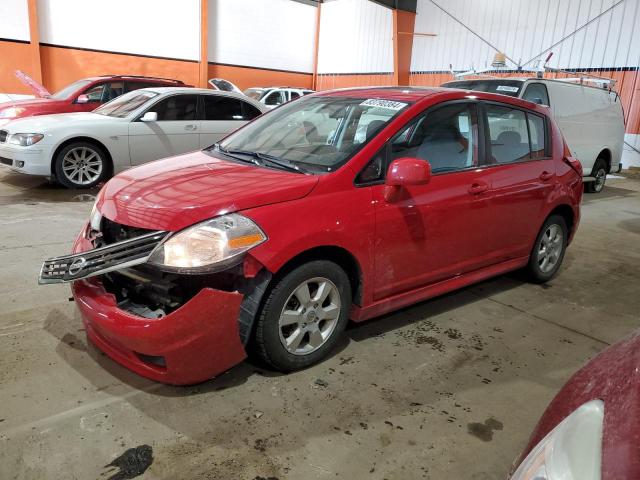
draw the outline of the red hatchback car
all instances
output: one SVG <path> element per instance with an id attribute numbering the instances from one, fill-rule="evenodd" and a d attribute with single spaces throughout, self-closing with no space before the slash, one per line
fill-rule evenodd
<path id="1" fill-rule="evenodd" d="M 175 384 L 197 383 L 220 373 L 244 359 L 247 345 L 274 368 L 286 371 L 307 367 L 328 355 L 349 320 L 359 322 L 493 276 L 525 267 L 535 281 L 546 281 L 555 275 L 578 224 L 583 179 L 579 163 L 568 156 L 568 149 L 547 108 L 515 98 L 460 90 L 390 87 L 339 90 L 310 95 L 275 109 L 205 150 L 146 164 L 115 176 L 99 193 L 90 221 L 77 237 L 72 255 L 46 260 L 40 274 L 40 283 L 70 282 L 90 340 L 115 360 L 148 378 Z"/>
<path id="2" fill-rule="evenodd" d="M 165 86 L 185 86 L 183 81 L 151 77 L 119 75 L 110 75 L 79 80 L 65 87 L 54 94 L 50 94 L 44 87 L 27 77 L 26 83 L 31 86 L 36 94 L 42 98 L 16 100 L 0 103 L 0 124 L 18 118 L 39 115 L 75 112 L 84 112 L 91 111 L 103 104 L 127 92 L 143 88 Z"/>

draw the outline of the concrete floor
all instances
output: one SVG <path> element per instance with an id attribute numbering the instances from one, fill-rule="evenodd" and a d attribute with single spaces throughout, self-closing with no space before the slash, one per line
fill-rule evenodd
<path id="1" fill-rule="evenodd" d="M 585 196 L 582 223 L 559 276 L 546 286 L 523 283 L 517 275 L 504 276 L 352 328 L 333 357 L 309 370 L 284 376 L 244 363 L 219 378 L 195 387 L 177 388 L 153 383 L 128 372 L 88 345 L 67 286 L 37 286 L 36 277 L 42 258 L 70 251 L 70 243 L 91 209 L 93 192 L 72 192 L 1 170 L 0 181 L 0 479 L 128 479 L 136 474 L 118 468 L 134 452 L 141 468 L 153 461 L 141 478 L 148 479 L 378 479 L 503 479 L 548 402 L 572 373 L 597 352 L 639 326 L 640 294 L 640 179 L 611 180 L 602 194 Z"/>

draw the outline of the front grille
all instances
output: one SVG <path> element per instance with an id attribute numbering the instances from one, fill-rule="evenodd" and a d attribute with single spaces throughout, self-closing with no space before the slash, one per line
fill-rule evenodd
<path id="1" fill-rule="evenodd" d="M 1 163 L 5 165 L 11 166 L 13 165 L 13 161 L 11 159 L 3 157 L 0 157 L 0 163 Z"/>
<path id="2" fill-rule="evenodd" d="M 0 130 L 0 143 L 5 143 L 8 136 L 8 131 L 6 130 Z"/>
<path id="3" fill-rule="evenodd" d="M 167 232 L 156 231 L 121 241 L 77 254 L 58 257 L 46 260 L 42 267 L 39 278 L 40 284 L 69 282 L 102 274 L 112 271 L 141 264 L 147 261 L 154 249 L 166 236 Z"/>
<path id="4" fill-rule="evenodd" d="M 103 217 L 101 223 L 101 231 L 103 239 L 106 244 L 114 243 L 144 235 L 153 232 L 152 230 L 124 225 L 112 221 L 105 217 Z"/>

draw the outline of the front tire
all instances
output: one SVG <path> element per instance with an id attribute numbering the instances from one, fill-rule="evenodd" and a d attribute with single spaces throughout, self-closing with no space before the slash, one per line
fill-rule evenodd
<path id="1" fill-rule="evenodd" d="M 597 158 L 596 162 L 592 171 L 592 176 L 595 177 L 595 181 L 585 183 L 585 188 L 586 192 L 591 193 L 600 193 L 603 189 L 605 185 L 607 172 L 607 168 L 605 160 L 601 158 Z"/>
<path id="2" fill-rule="evenodd" d="M 54 161 L 54 168 L 56 180 L 65 187 L 73 189 L 90 188 L 95 186 L 106 179 L 108 175 L 108 163 L 106 151 L 93 143 L 83 142 L 73 142 L 61 149 Z"/>
<path id="3" fill-rule="evenodd" d="M 341 267 L 331 261 L 317 260 L 302 265 L 294 269 L 278 280 L 269 293 L 258 317 L 254 339 L 257 353 L 262 360 L 275 369 L 285 372 L 306 368 L 324 359 L 335 346 L 347 323 L 352 300 L 351 286 L 348 276 Z"/>
<path id="4" fill-rule="evenodd" d="M 556 274 L 559 269 L 565 255 L 568 237 L 568 230 L 566 222 L 562 216 L 558 215 L 551 215 L 544 223 L 536 239 L 534 246 L 530 255 L 527 271 L 531 280 L 537 283 L 543 283 L 552 279 Z"/>

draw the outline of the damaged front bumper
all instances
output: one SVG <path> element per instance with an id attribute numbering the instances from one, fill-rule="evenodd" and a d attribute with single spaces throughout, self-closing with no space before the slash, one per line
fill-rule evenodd
<path id="1" fill-rule="evenodd" d="M 88 338 L 101 350 L 117 362 L 143 376 L 164 383 L 182 385 L 198 383 L 209 379 L 225 371 L 244 360 L 246 354 L 240 338 L 238 320 L 243 295 L 236 292 L 226 292 L 207 288 L 203 289 L 186 303 L 168 315 L 153 319 L 137 316 L 118 308 L 114 295 L 107 292 L 97 279 L 75 281 L 72 285 L 72 291 L 81 313 Z"/>
<path id="2" fill-rule="evenodd" d="M 176 308 L 164 314 L 153 317 L 143 316 L 133 311 L 123 309 L 115 294 L 107 289 L 103 277 L 96 277 L 105 272 L 106 263 L 97 264 L 92 260 L 109 258 L 114 252 L 97 252 L 83 230 L 76 239 L 71 256 L 57 258 L 50 261 L 56 265 L 63 263 L 68 267 L 55 267 L 47 279 L 57 275 L 56 281 L 72 281 L 71 288 L 82 317 L 88 339 L 112 359 L 140 375 L 164 383 L 179 385 L 195 384 L 209 379 L 231 368 L 246 358 L 246 354 L 239 329 L 239 318 L 244 295 L 236 291 L 226 291 L 208 287 L 201 289 Z M 157 243 L 166 232 L 153 232 L 160 237 L 149 236 L 148 241 L 136 246 L 139 255 L 138 264 L 149 254 L 151 243 Z M 76 258 L 85 258 L 85 269 L 68 271 Z M 117 268 L 123 268 L 127 265 L 120 263 Z M 46 262 L 42 272 L 48 271 Z M 130 245 L 125 245 L 130 253 Z"/>

